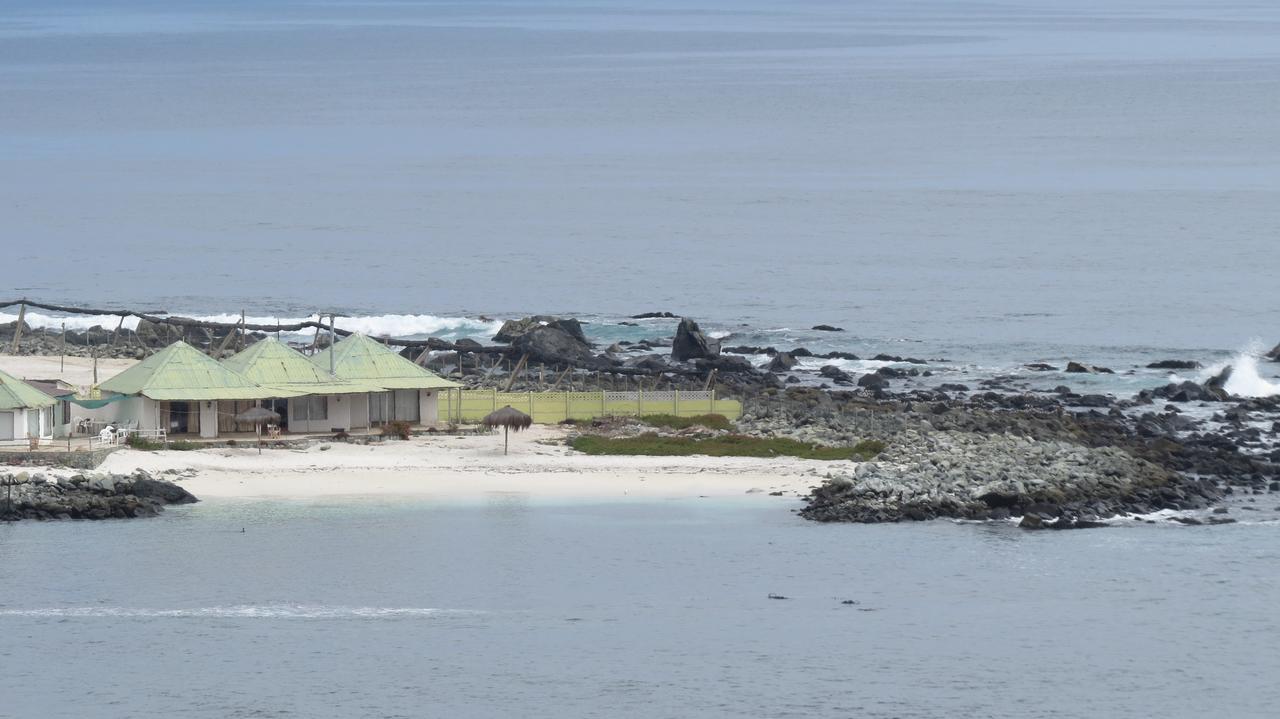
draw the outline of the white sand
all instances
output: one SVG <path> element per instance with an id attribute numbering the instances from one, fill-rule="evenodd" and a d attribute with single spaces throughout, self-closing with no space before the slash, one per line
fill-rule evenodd
<path id="1" fill-rule="evenodd" d="M 56 356 L 18 356 L 0 355 L 0 369 L 20 379 L 48 380 L 61 379 L 75 386 L 90 385 L 93 381 L 93 358 L 73 357 L 65 357 L 65 370 L 60 370 L 60 358 Z M 98 363 L 98 382 L 105 381 L 138 362 L 130 359 L 111 359 L 99 358 Z"/>
<path id="2" fill-rule="evenodd" d="M 275 449 L 233 448 L 186 451 L 141 452 L 123 449 L 109 456 L 101 470 L 124 473 L 140 467 L 154 473 L 170 469 L 196 469 L 196 477 L 180 480 L 183 486 L 200 498 L 309 498 L 347 496 L 408 496 L 466 499 L 502 492 L 557 499 L 585 499 L 739 497 L 749 494 L 777 501 L 766 492 L 783 491 L 788 498 L 805 493 L 836 465 L 848 464 L 794 459 L 587 456 L 573 452 L 561 443 L 549 444 L 565 435 L 559 427 L 536 427 L 530 431 L 512 435 L 510 456 L 502 455 L 502 436 L 426 437 L 367 446 L 338 443 L 315 444 L 305 449 Z"/>

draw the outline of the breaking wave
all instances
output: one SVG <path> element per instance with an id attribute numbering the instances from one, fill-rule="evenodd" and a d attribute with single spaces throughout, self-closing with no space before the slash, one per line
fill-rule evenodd
<path id="1" fill-rule="evenodd" d="M 501 320 L 414 314 L 385 314 L 381 315 L 340 317 L 337 322 L 338 327 L 375 336 L 389 336 L 401 338 L 420 338 L 431 336 L 459 339 L 465 337 L 488 341 L 502 325 Z M 64 316 L 28 311 L 24 318 L 28 325 L 38 329 L 60 329 L 64 321 L 69 330 L 81 331 L 97 326 L 114 330 L 120 318 L 112 315 L 74 315 Z M 265 325 L 298 323 L 307 320 L 318 321 L 319 315 L 287 317 L 253 315 L 245 317 L 248 323 Z M 240 314 L 223 313 L 202 315 L 182 315 L 209 322 L 236 323 L 240 321 Z M 0 324 L 17 321 L 17 313 L 0 313 Z M 126 317 L 123 324 L 125 329 L 137 329 L 138 318 Z"/>
<path id="2" fill-rule="evenodd" d="M 406 607 L 339 607 L 308 605 L 275 604 L 271 605 L 240 605 L 174 609 L 104 607 L 0 608 L 0 616 L 72 618 L 282 618 L 291 619 L 382 619 L 481 614 L 482 612 L 470 610 Z"/>
<path id="3" fill-rule="evenodd" d="M 1200 375 L 1200 381 L 1205 381 L 1219 374 L 1227 367 L 1231 367 L 1231 373 L 1223 388 L 1229 393 L 1236 396 L 1254 398 L 1280 395 L 1280 383 L 1264 378 L 1259 368 L 1259 361 L 1265 350 L 1260 342 L 1254 341 L 1231 359 L 1208 368 Z"/>

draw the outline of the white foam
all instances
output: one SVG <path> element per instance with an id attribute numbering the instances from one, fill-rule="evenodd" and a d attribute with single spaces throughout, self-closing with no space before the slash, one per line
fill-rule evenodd
<path id="1" fill-rule="evenodd" d="M 437 335 L 449 335 L 491 338 L 502 324 L 501 320 L 486 320 L 463 317 L 452 317 L 421 314 L 387 314 L 383 315 L 340 317 L 336 323 L 339 328 L 375 336 L 387 336 L 403 338 Z M 65 317 L 37 312 L 27 312 L 24 318 L 29 325 L 38 329 L 60 329 L 64 321 L 69 330 L 81 331 L 96 326 L 114 330 L 120 318 L 112 315 L 69 315 Z M 304 321 L 319 321 L 319 315 L 300 317 L 254 316 L 245 317 L 246 323 L 262 325 L 292 324 Z M 239 323 L 240 314 L 222 313 L 218 314 L 192 315 L 192 319 L 230 324 Z M 138 321 L 137 317 L 126 317 L 123 324 L 125 329 L 136 329 Z M 0 323 L 17 321 L 16 313 L 0 313 Z"/>
<path id="2" fill-rule="evenodd" d="M 1262 376 L 1259 369 L 1259 360 L 1264 351 L 1261 341 L 1254 340 L 1232 359 L 1207 368 L 1200 376 L 1200 382 L 1206 381 L 1222 372 L 1229 365 L 1233 370 L 1223 388 L 1231 395 L 1250 398 L 1267 397 L 1280 395 L 1280 383 L 1269 380 Z"/>
<path id="3" fill-rule="evenodd" d="M 298 618 L 302 619 L 383 618 L 421 617 L 445 614 L 479 614 L 479 611 L 410 607 L 351 607 L 312 605 L 273 604 L 269 605 L 241 605 L 172 609 L 113 607 L 59 607 L 14 609 L 0 608 L 0 616 L 52 617 L 65 618 Z"/>

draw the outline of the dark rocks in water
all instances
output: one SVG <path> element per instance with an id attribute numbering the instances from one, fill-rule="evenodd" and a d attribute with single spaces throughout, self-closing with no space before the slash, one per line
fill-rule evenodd
<path id="1" fill-rule="evenodd" d="M 624 367 L 643 370 L 651 372 L 659 372 L 664 371 L 670 368 L 670 364 L 668 359 L 665 355 L 651 354 L 628 358 L 624 363 Z"/>
<path id="2" fill-rule="evenodd" d="M 1163 360 L 1150 363 L 1145 366 L 1150 369 L 1187 370 L 1200 368 L 1202 366 L 1199 362 L 1188 360 Z"/>
<path id="3" fill-rule="evenodd" d="M 684 317 L 677 328 L 672 347 L 672 358 L 678 361 L 707 358 L 714 358 L 720 356 L 720 347 L 719 342 L 706 336 L 695 321 Z"/>
<path id="4" fill-rule="evenodd" d="M 619 343 L 614 343 L 604 350 L 608 354 L 619 354 L 625 352 L 625 348 Z"/>
<path id="5" fill-rule="evenodd" d="M 677 318 L 677 315 L 670 312 L 661 311 L 657 312 L 646 312 L 630 316 L 630 319 L 644 319 Z"/>
<path id="6" fill-rule="evenodd" d="M 841 385 L 852 385 L 854 381 L 853 377 L 848 373 L 833 365 L 825 365 L 818 370 L 820 376 L 830 379 L 835 383 Z"/>
<path id="7" fill-rule="evenodd" d="M 1172 402 L 1184 403 L 1200 401 L 1209 402 L 1216 402 L 1228 399 L 1225 391 L 1218 388 L 1211 388 L 1206 385 L 1201 385 L 1191 381 L 1184 381 L 1180 383 L 1173 383 L 1150 391 L 1152 396 L 1166 399 Z"/>
<path id="8" fill-rule="evenodd" d="M 785 372 L 790 370 L 796 366 L 798 362 L 793 356 L 785 352 L 780 352 L 771 359 L 767 369 L 772 372 Z"/>
<path id="9" fill-rule="evenodd" d="M 858 386 L 869 389 L 887 389 L 890 385 L 889 381 L 884 375 L 877 373 L 868 373 L 860 377 L 857 381 Z"/>
<path id="10" fill-rule="evenodd" d="M 1073 373 L 1114 374 L 1114 371 L 1108 368 L 1099 366 L 1093 366 L 1073 361 L 1069 361 L 1064 372 Z"/>
<path id="11" fill-rule="evenodd" d="M 946 392 L 967 392 L 971 389 L 966 385 L 958 383 L 946 383 L 939 385 L 939 389 Z"/>
<path id="12" fill-rule="evenodd" d="M 1076 406 L 1087 407 L 1110 407 L 1114 400 L 1104 395 L 1096 394 L 1078 396 L 1072 399 L 1071 403 Z"/>
<path id="13" fill-rule="evenodd" d="M 820 324 L 810 328 L 815 331 L 832 332 L 842 332 L 846 331 L 842 328 L 824 324 Z"/>
<path id="14" fill-rule="evenodd" d="M 513 348 L 529 356 L 531 360 L 547 364 L 592 365 L 597 364 L 588 344 L 558 326 L 545 325 L 536 327 L 517 336 L 512 343 Z"/>
<path id="15" fill-rule="evenodd" d="M 169 482 L 151 479 L 144 476 L 135 475 L 132 485 L 132 492 L 135 496 L 156 499 L 168 504 L 183 504 L 194 503 L 198 501 L 196 497 L 180 486 Z"/>
<path id="16" fill-rule="evenodd" d="M 700 370 L 707 371 L 714 369 L 721 373 L 751 373 L 756 371 L 750 361 L 741 356 L 726 355 L 717 357 L 701 358 L 694 361 L 695 366 Z"/>
<path id="17" fill-rule="evenodd" d="M 802 347 L 798 347 L 790 351 L 790 354 L 795 357 L 813 357 L 814 353 L 806 348 Z"/>
<path id="18" fill-rule="evenodd" d="M 859 360 L 859 357 L 855 354 L 849 352 L 839 351 L 832 351 L 820 356 L 823 358 L 828 359 L 837 359 L 853 361 Z"/>
<path id="19" fill-rule="evenodd" d="M 1233 367 L 1228 365 L 1216 375 L 1207 380 L 1204 384 L 1205 389 L 1211 391 L 1220 390 L 1223 396 L 1228 396 L 1224 387 L 1231 377 L 1233 372 Z"/>
<path id="20" fill-rule="evenodd" d="M 1045 363 L 1031 363 L 1024 365 L 1024 368 L 1029 370 L 1041 372 L 1054 371 L 1058 371 L 1058 368 L 1052 365 Z"/>
<path id="21" fill-rule="evenodd" d="M 562 331 L 583 344 L 589 344 L 582 329 L 582 324 L 579 320 L 571 318 L 565 319 L 550 316 L 538 315 L 515 320 L 507 320 L 493 337 L 494 341 L 514 344 L 518 338 L 543 327 L 551 327 Z"/>
<path id="22" fill-rule="evenodd" d="M 456 341 L 454 344 L 457 349 L 465 351 L 475 351 L 483 349 L 484 346 L 478 341 L 468 338 L 463 338 Z"/>
<path id="23" fill-rule="evenodd" d="M 1265 356 L 1265 358 L 1273 361 L 1280 361 L 1280 344 L 1278 344 L 1271 350 Z"/>
<path id="24" fill-rule="evenodd" d="M 776 354 L 777 350 L 771 347 L 770 348 L 742 345 L 721 347 L 721 354 L 741 354 L 743 355 Z"/>
<path id="25" fill-rule="evenodd" d="M 191 503 L 199 501 L 184 489 L 168 482 L 155 480 L 140 470 L 131 476 L 113 475 L 90 476 L 78 475 L 69 479 L 60 478 L 55 482 L 48 481 L 41 475 L 30 476 L 26 472 L 0 476 L 0 485 L 5 485 L 5 501 L 0 502 L 0 520 L 103 519 L 120 519 L 156 516 L 166 505 Z M 8 497 L 12 493 L 11 508 Z"/>
<path id="26" fill-rule="evenodd" d="M 896 362 L 922 365 L 927 363 L 927 361 L 922 359 L 909 357 L 902 357 L 894 355 L 890 355 L 881 353 L 883 354 L 878 354 L 871 358 L 876 361 Z"/>

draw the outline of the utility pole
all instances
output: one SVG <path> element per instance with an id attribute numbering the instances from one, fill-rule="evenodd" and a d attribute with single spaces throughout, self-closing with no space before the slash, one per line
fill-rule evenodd
<path id="1" fill-rule="evenodd" d="M 62 322 L 61 341 L 60 368 L 60 375 L 65 373 L 66 338 L 66 321 Z"/>
<path id="2" fill-rule="evenodd" d="M 330 338 L 329 356 L 330 362 L 330 372 L 331 376 L 336 376 L 336 369 L 335 365 L 336 361 L 335 352 L 336 337 L 335 332 L 335 321 L 336 315 L 331 312 L 329 316 L 330 318 L 329 328 Z"/>

